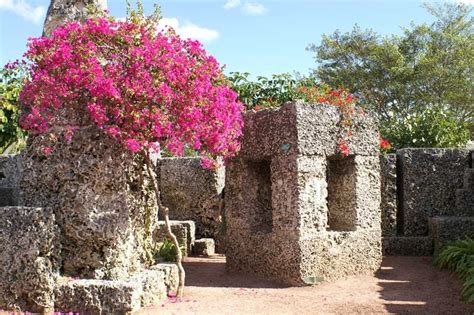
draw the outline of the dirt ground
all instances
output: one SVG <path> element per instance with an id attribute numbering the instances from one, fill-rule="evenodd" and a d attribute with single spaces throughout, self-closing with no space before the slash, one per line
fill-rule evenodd
<path id="1" fill-rule="evenodd" d="M 433 268 L 431 257 L 385 257 L 381 268 L 375 276 L 360 276 L 310 287 L 285 287 L 273 282 L 263 280 L 258 277 L 240 274 L 226 274 L 225 269 L 225 256 L 215 256 L 211 258 L 186 258 L 185 268 L 187 273 L 185 296 L 181 301 L 171 298 L 161 304 L 141 310 L 135 314 L 336 314 L 376 314 L 385 313 L 408 314 L 474 314 L 474 305 L 459 302 L 460 283 L 453 274 Z"/>

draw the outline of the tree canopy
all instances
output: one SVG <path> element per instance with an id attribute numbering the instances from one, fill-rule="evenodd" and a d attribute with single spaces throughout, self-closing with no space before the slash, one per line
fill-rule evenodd
<path id="1" fill-rule="evenodd" d="M 308 50 L 314 52 L 317 66 L 312 72 L 318 79 L 334 87 L 343 86 L 351 92 L 359 94 L 362 102 L 378 114 L 383 124 L 389 124 L 409 115 L 419 115 L 428 110 L 435 110 L 446 113 L 462 125 L 467 123 L 474 131 L 474 94 L 473 81 L 474 59 L 474 20 L 471 6 L 459 3 L 449 3 L 436 5 L 424 4 L 424 6 L 435 18 L 434 23 L 417 25 L 412 23 L 410 27 L 404 28 L 401 35 L 382 36 L 370 29 L 364 30 L 356 25 L 351 32 L 343 33 L 337 31 L 330 35 L 324 35 L 320 45 L 309 45 Z"/>

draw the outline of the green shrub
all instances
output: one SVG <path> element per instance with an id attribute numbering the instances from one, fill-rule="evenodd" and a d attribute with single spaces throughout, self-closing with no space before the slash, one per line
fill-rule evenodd
<path id="1" fill-rule="evenodd" d="M 463 282 L 462 296 L 465 301 L 470 302 L 474 302 L 474 240 L 467 238 L 468 239 L 454 241 L 448 244 L 437 256 L 434 263 L 441 268 L 446 268 L 453 271 L 458 274 L 458 275 Z"/>
<path id="2" fill-rule="evenodd" d="M 389 140 L 394 150 L 409 147 L 464 147 L 470 138 L 470 130 L 467 123 L 459 123 L 453 113 L 442 108 L 434 107 L 423 111 L 419 113 L 412 114 L 402 117 L 392 118 L 381 122 L 380 130 L 383 137 Z"/>
<path id="3" fill-rule="evenodd" d="M 20 106 L 18 100 L 20 91 L 23 85 L 24 73 L 23 69 L 20 67 L 7 67 L 0 70 L 0 154 L 5 153 L 14 153 L 20 151 L 25 145 L 26 133 L 18 124 L 18 119 L 20 115 Z"/>
<path id="4" fill-rule="evenodd" d="M 157 244 L 159 245 L 159 249 L 156 254 L 157 254 L 156 260 L 159 260 L 169 262 L 176 262 L 176 258 L 177 254 L 176 247 L 172 241 L 167 239 L 165 239 L 161 244 Z M 180 245 L 180 249 L 183 254 L 184 254 L 184 246 Z"/>

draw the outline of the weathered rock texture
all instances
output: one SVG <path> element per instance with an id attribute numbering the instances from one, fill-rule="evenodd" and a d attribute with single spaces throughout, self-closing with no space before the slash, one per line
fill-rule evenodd
<path id="1" fill-rule="evenodd" d="M 435 253 L 441 249 L 450 241 L 461 239 L 468 237 L 474 240 L 474 217 L 435 217 L 430 219 L 430 229 L 432 234 Z"/>
<path id="2" fill-rule="evenodd" d="M 431 235 L 429 236 L 392 236 L 384 237 L 382 242 L 383 252 L 384 255 L 392 256 L 429 256 L 433 254 L 433 239 Z"/>
<path id="3" fill-rule="evenodd" d="M 155 228 L 157 212 L 153 202 L 155 197 L 141 163 L 112 139 L 108 137 L 95 127 L 85 127 L 77 130 L 69 144 L 61 132 L 49 133 L 31 138 L 22 159 L 23 167 L 20 185 L 23 205 L 49 207 L 53 210 L 61 233 L 62 257 L 62 269 L 67 275 L 98 279 L 122 279 L 150 264 L 148 253 L 152 243 L 152 232 Z M 52 147 L 52 154 L 44 154 L 44 147 Z"/>
<path id="4" fill-rule="evenodd" d="M 47 312 L 53 310 L 55 282 L 59 271 L 59 254 L 60 248 L 54 214 L 51 210 L 44 208 L 12 207 L 0 207 L 0 309 L 33 312 Z"/>
<path id="5" fill-rule="evenodd" d="M 213 239 L 209 238 L 202 238 L 204 239 L 200 239 L 196 240 L 193 249 L 193 251 L 195 255 L 204 256 L 210 256 L 215 254 L 215 244 Z"/>
<path id="6" fill-rule="evenodd" d="M 55 290 L 55 310 L 66 313 L 71 312 L 85 314 L 122 314 L 135 311 L 142 307 L 149 306 L 164 300 L 167 298 L 168 293 L 175 292 L 177 288 L 178 274 L 176 265 L 172 264 L 158 264 L 126 280 L 117 281 L 105 280 L 71 280 L 60 283 Z"/>
<path id="7" fill-rule="evenodd" d="M 457 189 L 462 189 L 465 170 L 469 167 L 469 163 L 470 159 L 468 150 L 456 149 L 403 149 L 397 151 L 397 158 L 399 159 L 400 171 L 402 177 L 401 182 L 401 192 L 400 196 L 401 200 L 399 212 L 403 213 L 401 230 L 405 236 L 422 236 L 427 235 L 429 231 L 428 224 L 428 218 L 436 216 L 455 216 L 470 215 L 467 210 L 465 214 L 461 209 L 456 209 L 456 193 Z"/>
<path id="8" fill-rule="evenodd" d="M 19 203 L 19 190 L 20 166 L 20 155 L 0 155 L 0 207 L 5 206 L 17 206 Z"/>
<path id="9" fill-rule="evenodd" d="M 199 157 L 194 158 L 164 158 L 158 161 L 157 172 L 159 176 L 161 198 L 164 205 L 170 208 L 170 218 L 173 220 L 193 220 L 196 225 L 196 235 L 198 238 L 209 237 L 214 238 L 219 236 L 222 220 L 223 201 L 222 194 L 225 182 L 225 172 L 224 167 L 220 167 L 216 170 L 207 170 L 202 167 Z"/>
<path id="10" fill-rule="evenodd" d="M 51 0 L 50 6 L 49 6 L 44 24 L 43 31 L 43 36 L 49 37 L 56 28 L 61 25 L 66 21 L 84 21 L 88 16 L 88 12 L 87 7 L 91 5 L 101 9 L 107 9 L 107 0 Z"/>
<path id="11" fill-rule="evenodd" d="M 395 236 L 397 233 L 397 177 L 396 158 L 396 154 L 387 154 L 381 156 L 381 200 L 382 222 L 382 236 Z"/>
<path id="12" fill-rule="evenodd" d="M 314 105 L 297 103 L 287 103 L 277 110 L 268 110 L 246 114 L 241 153 L 231 160 L 226 169 L 226 219 L 227 225 L 226 244 L 227 266 L 230 270 L 241 270 L 261 275 L 294 285 L 308 284 L 357 274 L 372 273 L 380 267 L 381 257 L 380 164 L 376 123 L 370 115 L 354 116 L 354 133 L 349 145 L 351 154 L 347 157 L 339 155 L 338 144 L 341 134 L 339 125 L 340 115 L 335 107 L 326 105 Z"/>

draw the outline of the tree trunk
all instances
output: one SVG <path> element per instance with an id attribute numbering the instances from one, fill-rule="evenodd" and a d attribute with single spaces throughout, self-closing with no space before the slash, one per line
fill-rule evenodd
<path id="1" fill-rule="evenodd" d="M 158 213 L 162 211 L 165 221 L 165 225 L 168 238 L 172 241 L 175 246 L 177 255 L 176 258 L 176 263 L 178 267 L 179 282 L 177 292 L 177 297 L 183 297 L 184 293 L 185 276 L 185 272 L 182 263 L 182 255 L 180 247 L 177 239 L 173 232 L 172 232 L 169 220 L 169 209 L 161 203 L 160 193 L 156 179 L 156 177 L 148 150 L 144 155 L 146 162 L 147 171 L 151 180 L 153 188 L 155 192 L 156 199 L 155 204 L 158 208 Z"/>

